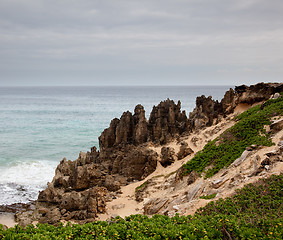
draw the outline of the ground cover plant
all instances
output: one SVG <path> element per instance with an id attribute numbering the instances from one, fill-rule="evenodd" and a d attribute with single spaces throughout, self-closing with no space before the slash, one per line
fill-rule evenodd
<path id="1" fill-rule="evenodd" d="M 215 198 L 217 194 L 216 193 L 212 194 L 203 196 L 200 196 L 201 199 L 206 199 L 207 200 Z"/>
<path id="2" fill-rule="evenodd" d="M 234 196 L 225 200 L 221 199 L 215 202 L 211 202 L 205 208 L 200 208 L 194 216 L 181 216 L 177 215 L 171 218 L 167 216 L 155 215 L 151 218 L 143 215 L 134 215 L 124 218 L 118 217 L 114 218 L 109 221 L 99 221 L 81 225 L 73 224 L 54 226 L 46 224 L 29 225 L 25 229 L 18 226 L 4 230 L 0 224 L 0 239 L 87 239 L 98 239 L 102 240 L 111 239 L 203 239 L 283 239 L 283 194 L 282 190 L 283 186 L 283 174 L 259 181 L 255 186 L 251 184 L 238 191 Z"/>
<path id="3" fill-rule="evenodd" d="M 193 171 L 200 173 L 204 172 L 209 165 L 209 169 L 205 173 L 205 178 L 211 177 L 224 167 L 228 167 L 232 163 L 238 158 L 239 158 L 245 149 L 253 144 L 265 146 L 270 146 L 273 144 L 268 133 L 263 126 L 271 124 L 271 118 L 275 116 L 283 116 L 283 98 L 281 94 L 281 97 L 277 99 L 271 99 L 267 101 L 262 105 L 258 105 L 246 111 L 235 118 L 237 122 L 234 126 L 224 132 L 222 135 L 210 142 L 188 162 L 183 165 L 183 174 L 187 175 Z"/>

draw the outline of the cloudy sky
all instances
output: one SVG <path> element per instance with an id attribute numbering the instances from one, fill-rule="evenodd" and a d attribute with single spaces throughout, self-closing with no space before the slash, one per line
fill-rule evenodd
<path id="1" fill-rule="evenodd" d="M 131 0 L 0 0 L 0 85 L 162 85 L 210 85 L 251 84 L 262 81 L 267 82 L 283 82 L 283 0 Z"/>

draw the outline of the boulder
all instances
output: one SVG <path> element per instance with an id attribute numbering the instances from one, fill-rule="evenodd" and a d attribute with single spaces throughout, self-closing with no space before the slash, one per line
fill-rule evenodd
<path id="1" fill-rule="evenodd" d="M 178 154 L 177 153 L 178 160 L 185 158 L 187 156 L 192 154 L 193 153 L 195 152 L 189 147 L 188 148 L 188 144 L 185 142 L 181 142 L 181 144 Z"/>
<path id="2" fill-rule="evenodd" d="M 163 167 L 166 167 L 170 165 L 175 162 L 176 158 L 176 156 L 173 148 L 169 147 L 162 147 L 161 152 L 161 160 L 160 162 Z"/>
<path id="3" fill-rule="evenodd" d="M 231 166 L 235 166 L 236 167 L 240 165 L 247 157 L 251 155 L 251 151 L 249 150 L 245 150 L 239 158 L 234 161 L 231 165 Z"/>
<path id="4" fill-rule="evenodd" d="M 37 210 L 38 219 L 40 223 L 44 223 L 55 224 L 62 220 L 69 220 L 73 219 L 80 220 L 84 220 L 95 217 L 99 213 L 105 213 L 107 189 L 105 188 L 96 187 L 81 191 L 77 191 L 73 190 L 68 192 L 64 192 L 60 194 L 60 201 L 56 202 L 52 199 L 54 196 L 53 192 L 48 190 L 53 189 L 53 186 L 50 185 L 47 189 L 40 193 L 41 198 L 38 201 L 36 206 Z"/>
<path id="5" fill-rule="evenodd" d="M 153 198 L 148 201 L 144 206 L 144 214 L 149 215 L 157 214 L 164 206 L 168 203 L 169 199 L 165 197 L 166 198 Z"/>

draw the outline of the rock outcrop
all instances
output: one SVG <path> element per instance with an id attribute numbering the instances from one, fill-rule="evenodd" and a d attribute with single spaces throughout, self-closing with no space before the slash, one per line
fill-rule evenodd
<path id="1" fill-rule="evenodd" d="M 220 102 L 213 100 L 211 96 L 207 97 L 203 96 L 197 97 L 196 102 L 196 106 L 192 113 L 190 113 L 189 117 L 189 121 L 191 128 L 195 130 L 203 128 L 215 124 L 224 117 L 229 114 L 233 112 L 236 107 L 240 104 L 247 104 L 251 105 L 260 102 L 268 100 L 272 95 L 277 94 L 283 91 L 283 83 L 267 83 L 269 84 L 261 83 L 257 83 L 259 84 L 249 86 L 243 85 L 235 87 L 235 90 L 231 89 L 225 93 L 224 97 Z"/>
<path id="2" fill-rule="evenodd" d="M 186 142 L 182 142 L 177 156 L 172 148 L 163 147 L 160 156 L 148 147 L 152 145 L 163 145 L 181 136 L 214 124 L 234 110 L 237 105 L 241 103 L 252 104 L 269 99 L 271 95 L 283 91 L 283 84 L 265 84 L 261 83 L 250 87 L 243 85 L 227 91 L 221 102 L 215 101 L 210 97 L 201 96 L 196 99 L 196 107 L 188 119 L 185 112 L 181 110 L 180 100 L 177 104 L 168 99 L 153 107 L 149 120 L 146 119 L 143 105 L 137 105 L 134 110 L 134 114 L 128 111 L 123 113 L 120 119 L 116 118 L 111 121 L 109 128 L 105 129 L 99 138 L 99 152 L 94 146 L 90 152 L 80 154 L 77 160 L 73 161 L 62 160 L 56 169 L 55 176 L 52 181 L 44 191 L 40 192 L 33 215 L 39 222 L 55 224 L 62 220 L 74 220 L 85 222 L 94 220 L 98 213 L 105 213 L 106 202 L 110 197 L 109 192 L 114 192 L 119 190 L 121 186 L 126 185 L 135 180 L 142 180 L 156 170 L 158 160 L 165 167 L 171 164 L 178 159 L 182 159 L 193 152 Z M 155 210 L 149 207 L 147 212 L 158 212 L 158 208 L 163 206 L 167 203 L 167 199 L 160 199 Z M 199 176 L 195 174 L 187 181 L 190 186 Z"/>
<path id="3" fill-rule="evenodd" d="M 134 111 L 134 115 L 128 111 L 123 113 L 120 120 L 116 118 L 111 121 L 110 127 L 104 130 L 99 138 L 99 143 L 101 151 L 102 151 L 108 148 L 117 147 L 127 144 L 131 144 L 136 146 L 149 141 L 160 143 L 162 144 L 167 142 L 174 137 L 188 131 L 188 120 L 185 111 L 181 111 L 181 105 L 180 100 L 177 105 L 171 100 L 167 99 L 166 101 L 160 102 L 159 106 L 154 106 L 150 115 L 149 121 L 146 120 L 143 105 L 137 105 Z"/>
<path id="4" fill-rule="evenodd" d="M 106 201 L 108 197 L 108 192 L 114 192 L 119 190 L 121 186 L 125 185 L 135 180 L 142 180 L 156 169 L 159 154 L 143 145 L 147 142 L 164 143 L 170 139 L 187 131 L 188 121 L 185 112 L 180 112 L 181 105 L 179 101 L 177 105 L 172 101 L 168 99 L 152 109 L 149 122 L 145 117 L 145 112 L 143 106 L 139 105 L 136 106 L 133 114 L 128 111 L 123 113 L 120 119 L 115 118 L 111 122 L 109 128 L 105 129 L 99 138 L 100 152 L 94 146 L 90 152 L 84 153 L 81 152 L 77 160 L 73 161 L 62 160 L 56 169 L 54 177 L 52 181 L 44 191 L 40 192 L 36 205 L 36 218 L 43 223 L 50 223 L 54 224 L 62 220 L 72 220 L 89 221 L 95 218 L 97 213 L 104 213 Z"/>
<path id="5" fill-rule="evenodd" d="M 158 106 L 154 106 L 152 111 L 150 115 L 148 127 L 149 133 L 149 139 L 154 142 L 157 142 L 163 144 L 167 142 L 174 137 L 183 133 L 189 130 L 189 123 L 185 111 L 181 111 L 181 103 L 179 100 L 177 105 L 173 101 L 168 99 L 165 101 L 161 102 Z"/>

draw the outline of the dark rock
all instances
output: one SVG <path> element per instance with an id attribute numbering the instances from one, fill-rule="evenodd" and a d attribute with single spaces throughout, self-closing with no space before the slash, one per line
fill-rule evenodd
<path id="1" fill-rule="evenodd" d="M 32 201 L 29 203 L 16 203 L 8 205 L 0 205 L 0 212 L 10 213 L 14 213 L 22 211 L 29 211 L 34 209 L 34 205 L 35 203 L 36 202 Z"/>
<path id="2" fill-rule="evenodd" d="M 114 177 L 110 175 L 106 175 L 105 177 L 105 181 L 104 186 L 110 191 L 114 191 L 112 192 L 116 191 L 120 189 L 120 183 L 114 179 Z"/>
<path id="3" fill-rule="evenodd" d="M 283 91 L 283 83 L 260 83 L 258 84 L 249 86 L 243 85 L 235 87 L 235 90 L 231 89 L 225 93 L 224 98 L 219 102 L 212 99 L 211 96 L 207 97 L 203 96 L 197 97 L 196 102 L 196 106 L 192 113 L 190 113 L 189 121 L 191 126 L 190 127 L 195 130 L 204 128 L 218 122 L 221 118 L 226 116 L 228 114 L 232 113 L 238 104 L 247 104 L 251 105 L 255 103 L 265 101 L 269 99 L 271 95 Z M 262 108 L 265 106 L 263 103 Z"/>
<path id="4" fill-rule="evenodd" d="M 181 111 L 181 105 L 180 100 L 177 105 L 171 100 L 167 99 L 166 101 L 161 102 L 158 106 L 154 106 L 150 115 L 148 127 L 149 131 L 149 137 L 152 141 L 157 142 L 163 144 L 169 141 L 173 136 L 180 135 L 189 130 L 188 124 L 188 120 L 185 111 Z"/>
<path id="5" fill-rule="evenodd" d="M 52 191 L 47 191 L 53 188 L 50 184 L 47 189 L 43 191 L 41 201 L 37 201 L 37 211 L 39 222 L 42 223 L 57 224 L 61 219 L 69 220 L 73 219 L 78 220 L 84 220 L 90 217 L 91 218 L 95 217 L 99 213 L 104 213 L 106 205 L 106 197 L 107 191 L 105 188 L 97 187 L 92 188 L 82 191 L 76 192 L 78 191 L 62 192 L 60 200 L 55 206 L 54 204 L 54 200 L 51 198 L 55 196 Z"/>
<path id="6" fill-rule="evenodd" d="M 263 166 L 272 164 L 271 163 L 271 162 L 269 158 L 267 158 L 265 159 L 261 162 L 262 167 Z"/>
<path id="7" fill-rule="evenodd" d="M 148 125 L 147 121 L 145 117 L 145 113 L 144 108 L 142 105 L 137 105 L 135 108 L 133 118 L 133 123 L 135 127 L 133 130 L 133 134 L 134 144 L 137 145 L 141 144 L 146 142 L 148 138 Z"/>
<path id="8" fill-rule="evenodd" d="M 278 92 L 282 92 L 283 90 L 283 84 L 281 83 L 257 83 L 259 84 L 249 86 L 243 85 L 236 87 L 235 88 L 236 96 L 237 100 L 236 101 L 238 104 L 241 103 L 253 104 L 259 102 L 269 100 L 270 96 Z"/>
<path id="9" fill-rule="evenodd" d="M 218 120 L 218 118 L 223 112 L 222 105 L 217 101 L 213 100 L 211 96 L 207 97 L 206 98 L 203 94 L 201 97 L 197 97 L 196 102 L 196 106 L 192 113 L 189 114 L 189 120 L 193 129 L 201 129 L 207 126 L 211 126 L 214 122 L 214 120 Z"/>
<path id="10" fill-rule="evenodd" d="M 180 149 L 177 155 L 178 159 L 178 160 L 182 159 L 187 156 L 192 154 L 193 153 L 195 152 L 189 147 L 188 148 L 188 144 L 186 142 L 182 142 L 180 148 Z"/>
<path id="11" fill-rule="evenodd" d="M 161 160 L 160 162 L 163 167 L 166 167 L 170 165 L 175 162 L 176 158 L 176 156 L 173 148 L 169 147 L 162 147 L 161 152 Z"/>
<path id="12" fill-rule="evenodd" d="M 120 175 L 125 177 L 131 181 L 136 180 L 140 180 L 144 178 L 153 172 L 156 168 L 157 164 L 158 154 L 155 152 L 146 148 L 142 147 L 133 147 L 125 151 L 128 154 L 124 154 L 124 152 L 120 152 L 117 156 L 113 162 L 113 167 L 112 172 Z"/>
<path id="13" fill-rule="evenodd" d="M 231 88 L 226 92 L 223 99 L 222 98 L 220 105 L 221 103 L 223 113 L 228 114 L 232 113 L 236 107 L 237 105 L 236 99 L 236 95 L 235 91 Z"/>

